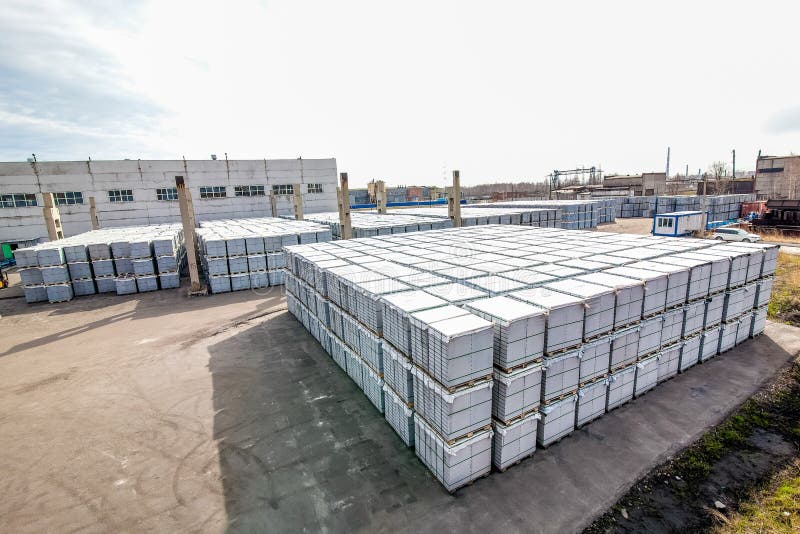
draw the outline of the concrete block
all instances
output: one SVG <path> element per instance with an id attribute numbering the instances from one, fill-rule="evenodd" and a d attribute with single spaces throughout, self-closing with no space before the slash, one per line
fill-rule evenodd
<path id="1" fill-rule="evenodd" d="M 536 449 L 536 442 L 539 414 L 534 413 L 509 425 L 496 421 L 491 422 L 494 431 L 492 460 L 498 470 L 503 471 L 524 459 L 533 455 Z"/>

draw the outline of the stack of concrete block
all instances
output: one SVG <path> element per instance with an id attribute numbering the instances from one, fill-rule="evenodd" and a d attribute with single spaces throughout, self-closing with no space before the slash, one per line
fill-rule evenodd
<path id="1" fill-rule="evenodd" d="M 392 210 L 392 215 L 367 212 L 351 212 L 351 225 L 352 237 L 357 238 L 378 236 L 430 230 L 434 229 L 451 228 L 453 223 L 447 218 L 435 218 L 423 217 L 408 213 L 404 210 Z M 334 239 L 340 239 L 342 234 L 338 212 L 308 214 L 304 217 L 308 220 L 329 226 Z"/>
<path id="2" fill-rule="evenodd" d="M 508 224 L 541 227 L 559 227 L 562 211 L 558 208 L 540 208 L 520 207 L 516 208 L 498 207 L 495 203 L 487 207 L 461 206 L 461 226 L 472 226 L 492 224 Z M 387 211 L 391 215 L 411 215 L 429 218 L 444 219 L 449 219 L 448 207 L 428 207 L 426 208 L 408 208 L 398 209 Z"/>
<path id="3" fill-rule="evenodd" d="M 657 213 L 666 213 L 678 211 L 695 211 L 704 209 L 702 196 L 696 195 L 686 195 L 684 196 L 644 196 L 620 197 L 613 200 L 616 208 L 616 216 L 621 218 L 642 217 L 651 217 Z M 708 214 L 708 221 L 723 221 L 740 218 L 741 207 L 744 202 L 750 202 L 755 200 L 756 194 L 733 194 L 729 195 L 706 195 L 706 210 Z"/>
<path id="4" fill-rule="evenodd" d="M 201 267 L 211 293 L 221 293 L 283 285 L 286 262 L 283 246 L 331 241 L 331 232 L 327 227 L 312 222 L 290 220 L 278 218 L 249 218 L 203 221 L 197 231 L 198 247 L 201 259 Z"/>
<path id="5" fill-rule="evenodd" d="M 612 222 L 616 219 L 614 210 L 610 209 L 611 204 L 606 199 L 601 200 L 594 199 L 590 200 L 532 200 L 504 201 L 485 204 L 472 204 L 468 207 L 479 207 L 484 209 L 505 208 L 520 209 L 524 208 L 557 209 L 559 213 L 559 220 L 557 227 L 564 229 L 577 230 L 595 228 L 600 222 Z"/>
<path id="6" fill-rule="evenodd" d="M 488 225 L 286 247 L 288 308 L 367 395 L 371 402 L 449 491 L 488 473 L 491 462 L 501 471 L 543 448 L 682 372 L 763 331 L 777 248 L 771 245 L 723 244 L 714 241 L 623 235 L 520 226 Z"/>
<path id="7" fill-rule="evenodd" d="M 18 263 L 23 268 L 21 273 L 24 292 L 28 302 L 44 301 L 57 302 L 66 301 L 78 296 L 112 292 L 125 294 L 177 287 L 180 283 L 180 269 L 186 259 L 181 225 L 165 224 L 160 225 L 108 228 L 89 232 L 15 252 Z M 171 261 L 164 261 L 168 257 Z"/>

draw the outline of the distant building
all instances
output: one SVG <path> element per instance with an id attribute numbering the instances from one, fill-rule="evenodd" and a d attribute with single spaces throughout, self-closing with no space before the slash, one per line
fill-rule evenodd
<path id="1" fill-rule="evenodd" d="M 800 199 L 800 156 L 793 155 L 787 156 L 759 156 L 757 160 L 754 189 L 757 194 L 770 199 Z"/>
<path id="2" fill-rule="evenodd" d="M 749 194 L 754 192 L 754 182 L 753 178 L 738 178 L 734 179 L 727 177 L 720 180 L 719 188 L 716 184 L 716 180 L 712 178 L 708 178 L 707 183 L 705 188 L 708 195 L 728 194 Z M 697 183 L 697 194 L 702 196 L 704 189 L 704 183 L 702 180 Z"/>
<path id="3" fill-rule="evenodd" d="M 603 179 L 603 189 L 608 190 L 623 190 L 632 191 L 634 196 L 645 196 L 665 194 L 667 192 L 666 173 L 662 172 L 652 172 L 633 175 L 606 175 Z"/>
<path id="4" fill-rule="evenodd" d="M 301 191 L 305 213 L 332 211 L 337 208 L 337 168 L 335 159 L 291 159 L 259 160 L 165 160 L 64 161 L 0 162 L 0 243 L 16 243 L 49 239 L 43 215 L 44 193 L 52 193 L 59 209 L 65 237 L 91 230 L 90 203 L 93 197 L 101 227 L 111 227 L 181 222 L 175 179 L 182 175 L 191 194 L 197 220 L 271 216 L 269 193 L 274 192 L 278 215 L 293 214 L 293 196 L 296 187 Z"/>

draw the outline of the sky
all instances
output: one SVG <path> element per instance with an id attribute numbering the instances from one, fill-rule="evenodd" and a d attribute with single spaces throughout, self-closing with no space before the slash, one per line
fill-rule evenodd
<path id="1" fill-rule="evenodd" d="M 553 170 L 596 165 L 607 174 L 664 170 L 668 145 L 671 149 L 671 173 L 697 170 L 737 153 L 737 169 L 753 169 L 759 148 L 771 156 L 800 151 L 800 47 L 796 31 L 800 2 L 677 1 L 661 2 L 408 1 L 201 1 L 2 0 L 0 14 L 0 161 L 24 161 L 34 152 L 39 160 L 130 159 L 208 159 L 211 153 L 236 159 L 336 157 L 339 171 L 349 173 L 351 188 L 379 178 L 391 185 L 446 184 L 453 169 L 460 169 L 462 186 L 499 181 L 540 181 Z"/>

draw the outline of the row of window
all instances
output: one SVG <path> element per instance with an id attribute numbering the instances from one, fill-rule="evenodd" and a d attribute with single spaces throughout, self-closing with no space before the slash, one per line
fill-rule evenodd
<path id="1" fill-rule="evenodd" d="M 35 194 L 5 194 L 0 196 L 0 207 L 7 208 L 37 206 L 37 202 Z"/>
<path id="2" fill-rule="evenodd" d="M 2 194 L 0 198 L 0 207 L 4 208 L 25 207 L 33 207 L 37 206 L 36 194 Z M 54 193 L 55 205 L 70 205 L 83 204 L 82 192 L 60 192 Z M 242 186 L 234 186 L 234 197 L 248 197 L 265 196 L 265 185 L 244 185 Z M 227 198 L 227 186 L 202 186 L 200 190 L 200 199 Z M 114 203 L 134 201 L 133 191 L 129 189 L 108 190 L 109 201 Z M 156 188 L 157 201 L 178 201 L 177 188 Z M 289 184 L 272 185 L 272 190 L 275 195 L 294 195 L 293 185 Z M 307 184 L 307 193 L 323 193 L 322 184 Z"/>

